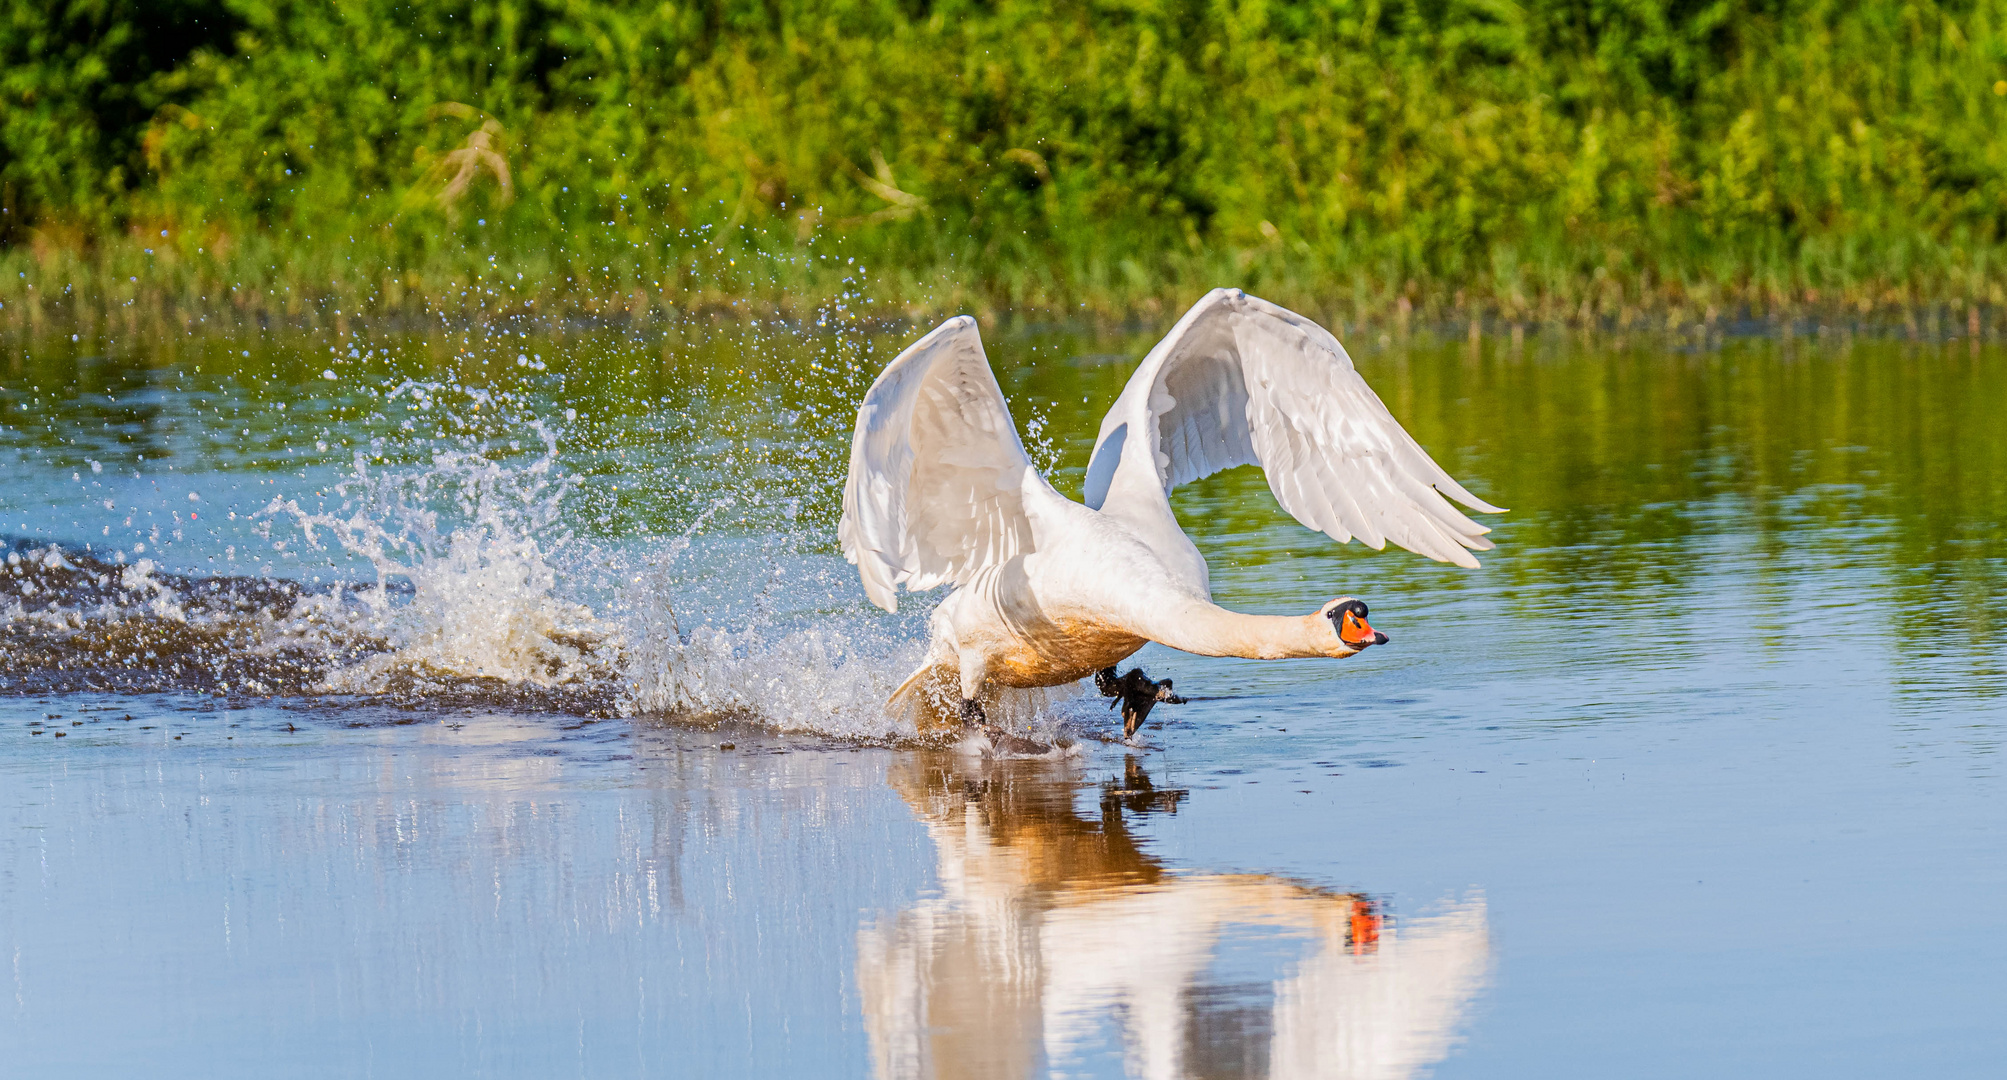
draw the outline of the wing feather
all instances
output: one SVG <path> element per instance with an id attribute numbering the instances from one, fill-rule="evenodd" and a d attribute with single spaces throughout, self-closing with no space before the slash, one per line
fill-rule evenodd
<path id="1" fill-rule="evenodd" d="M 1475 567 L 1470 551 L 1491 549 L 1486 528 L 1456 509 L 1451 499 L 1479 512 L 1502 513 L 1457 482 L 1407 433 L 1353 366 L 1344 349 L 1328 331 L 1300 315 L 1235 290 L 1216 290 L 1198 303 L 1144 361 L 1103 423 L 1099 445 L 1125 464 L 1090 466 L 1087 502 L 1098 509 L 1108 497 L 1115 473 L 1126 466 L 1125 440 L 1140 438 L 1164 495 L 1184 483 L 1242 464 L 1260 464 L 1279 503 L 1297 520 L 1344 543 L 1354 537 L 1377 549 L 1390 541 L 1436 560 Z"/>
<path id="2" fill-rule="evenodd" d="M 869 390 L 859 410 L 838 532 L 844 556 L 858 567 L 868 598 L 888 610 L 896 610 L 897 589 L 923 590 L 948 582 L 963 583 L 984 567 L 998 565 L 1031 549 L 1033 533 L 1022 499 L 1024 484 L 1042 482 L 1030 463 L 983 350 L 974 320 L 965 316 L 946 321 L 896 357 Z"/>

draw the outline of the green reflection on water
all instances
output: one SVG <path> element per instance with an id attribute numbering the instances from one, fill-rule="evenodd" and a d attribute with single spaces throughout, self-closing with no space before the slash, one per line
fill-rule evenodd
<path id="1" fill-rule="evenodd" d="M 1487 588 L 1527 615 L 1658 607 L 1671 635 L 1704 635 L 1725 587 L 1772 639 L 1805 619 L 1830 620 L 1835 640 L 1923 661 L 1957 660 L 1975 692 L 1997 691 L 2007 476 L 2007 437 L 1996 417 L 2007 400 L 2007 353 L 1885 341 L 1814 346 L 1750 340 L 1696 353 L 1569 346 L 1522 352 L 1442 346 L 1362 350 L 1356 362 L 1395 414 L 1454 475 L 1513 512 L 1492 520 L 1500 546 L 1477 575 L 1319 540 L 1278 511 L 1257 469 L 1239 469 L 1181 489 L 1175 506 L 1213 564 L 1221 598 L 1290 612 L 1365 586 L 1439 607 L 1469 588 Z M 406 332 L 349 337 L 276 333 L 131 342 L 8 341 L 0 358 L 0 440 L 59 469 L 167 458 L 186 469 L 346 469 L 359 451 L 372 466 L 423 463 L 440 445 L 477 444 L 496 454 L 533 453 L 537 418 L 557 434 L 565 466 L 581 478 L 573 527 L 585 536 L 672 534 L 727 497 L 713 527 L 788 534 L 810 549 L 830 550 L 855 401 L 915 330 L 690 324 L 664 333 Z M 1155 335 L 1019 331 L 991 337 L 987 347 L 1027 442 L 1064 492 L 1077 496 L 1093 431 Z M 426 396 L 388 393 L 407 380 L 446 386 Z M 1849 586 L 1808 596 L 1801 583 L 1838 576 Z"/>

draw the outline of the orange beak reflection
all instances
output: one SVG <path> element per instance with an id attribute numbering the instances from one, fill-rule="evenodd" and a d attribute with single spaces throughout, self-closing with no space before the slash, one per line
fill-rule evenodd
<path id="1" fill-rule="evenodd" d="M 1362 617 L 1351 611 L 1346 611 L 1340 626 L 1339 635 L 1345 643 L 1356 648 L 1362 648 L 1372 645 L 1385 643 L 1389 640 L 1387 636 L 1373 629 Z"/>
<path id="2" fill-rule="evenodd" d="M 1355 955 L 1366 955 L 1377 951 L 1382 925 L 1382 918 L 1373 901 L 1366 899 L 1354 899 L 1350 913 L 1348 939 Z"/>

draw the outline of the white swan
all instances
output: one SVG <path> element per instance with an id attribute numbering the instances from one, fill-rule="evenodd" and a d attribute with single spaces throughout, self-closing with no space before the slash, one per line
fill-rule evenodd
<path id="1" fill-rule="evenodd" d="M 1389 541 L 1439 561 L 1475 568 L 1470 551 L 1490 549 L 1485 529 L 1450 505 L 1444 494 L 1479 512 L 1502 512 L 1458 485 L 1398 424 L 1329 332 L 1295 312 L 1226 288 L 1203 297 L 1146 357 L 1102 423 L 1086 476 L 1084 505 L 1060 496 L 1029 462 L 971 318 L 951 318 L 898 355 L 873 385 L 859 410 L 838 534 L 843 552 L 857 567 L 870 600 L 896 611 L 896 590 L 957 585 L 932 614 L 928 659 L 893 697 L 933 709 L 937 724 L 956 714 L 941 706 L 958 690 L 960 720 L 979 723 L 1001 688 L 1059 686 L 1094 674 L 1104 694 L 1123 698 L 1126 737 L 1132 737 L 1155 701 L 1176 699 L 1137 670 L 1118 680 L 1112 667 L 1151 640 L 1195 654 L 1254 658 L 1347 657 L 1388 639 L 1366 623 L 1367 605 L 1343 596 L 1302 617 L 1255 616 L 1229 611 L 1211 602 L 1207 565 L 1173 515 L 1167 495 L 1175 486 L 1242 464 L 1260 464 L 1280 505 L 1302 523 L 1343 543 L 1354 537 L 1379 550 Z"/>

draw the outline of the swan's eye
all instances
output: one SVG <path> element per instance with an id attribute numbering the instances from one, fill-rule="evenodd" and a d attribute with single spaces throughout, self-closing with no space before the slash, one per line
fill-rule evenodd
<path id="1" fill-rule="evenodd" d="M 1354 599 L 1335 604 L 1325 612 L 1326 617 L 1336 622 L 1349 613 L 1363 620 L 1368 616 L 1368 609 L 1366 604 L 1362 601 Z"/>
<path id="2" fill-rule="evenodd" d="M 1360 647 L 1382 643 L 1386 640 L 1385 636 L 1374 630 L 1355 610 L 1348 608 L 1338 629 L 1340 638 L 1348 644 Z"/>

